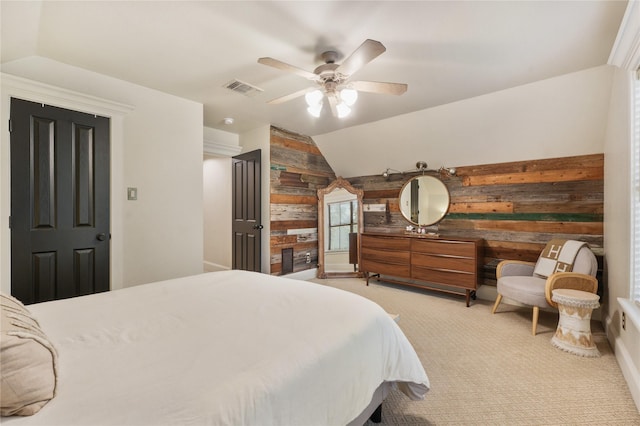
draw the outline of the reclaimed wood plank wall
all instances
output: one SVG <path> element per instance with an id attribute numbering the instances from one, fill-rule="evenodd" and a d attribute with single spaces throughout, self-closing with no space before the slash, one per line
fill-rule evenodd
<path id="1" fill-rule="evenodd" d="M 604 169 L 604 154 L 589 155 L 463 167 L 458 167 L 455 176 L 433 171 L 425 173 L 441 178 L 449 190 L 452 199 L 449 212 L 439 224 L 429 227 L 429 231 L 436 232 L 442 235 L 485 239 L 484 248 L 485 280 L 485 284 L 495 284 L 495 270 L 490 270 L 502 259 L 536 260 L 546 243 L 553 238 L 567 238 L 586 241 L 602 261 L 603 233 Z M 348 178 L 354 186 L 364 189 L 364 204 L 383 204 L 387 207 L 385 212 L 364 212 L 365 231 L 378 232 L 404 232 L 405 227 L 410 224 L 400 213 L 398 202 L 399 193 L 404 183 L 418 173 L 392 174 L 388 180 L 379 175 Z"/>
<path id="2" fill-rule="evenodd" d="M 311 138 L 271 126 L 270 139 L 270 263 L 270 274 L 282 275 L 282 248 L 293 248 L 293 272 L 316 268 L 318 261 L 318 207 L 317 189 L 326 186 L 337 177 Z M 306 253 L 310 253 L 310 263 L 306 262 Z"/>

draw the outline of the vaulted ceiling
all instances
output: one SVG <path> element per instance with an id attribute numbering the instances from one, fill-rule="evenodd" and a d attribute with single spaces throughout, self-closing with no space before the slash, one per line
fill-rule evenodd
<path id="1" fill-rule="evenodd" d="M 625 1 L 235 1 L 1 1 L 1 60 L 4 71 L 14 61 L 37 55 L 204 103 L 204 126 L 240 133 L 268 124 L 312 136 L 468 98 L 605 64 L 627 5 Z M 362 93 L 349 118 L 335 119 L 326 107 L 318 119 L 308 115 L 303 97 L 277 105 L 266 103 L 270 100 L 314 85 L 305 78 L 257 63 L 258 58 L 268 56 L 310 71 L 322 63 L 319 54 L 334 49 L 344 59 L 366 39 L 382 41 L 387 50 L 355 74 L 353 79 L 408 83 L 408 91 L 400 96 Z M 263 90 L 252 96 L 241 95 L 223 87 L 235 78 Z M 222 123 L 227 116 L 235 118 L 232 126 Z"/>

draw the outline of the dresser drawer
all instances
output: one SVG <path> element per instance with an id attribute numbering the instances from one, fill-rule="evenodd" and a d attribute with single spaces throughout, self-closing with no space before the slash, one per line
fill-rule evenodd
<path id="1" fill-rule="evenodd" d="M 411 272 L 411 253 L 408 251 L 380 250 L 367 247 L 363 247 L 360 269 L 366 272 L 371 272 L 388 275 L 394 275 L 400 277 L 409 277 Z"/>
<path id="2" fill-rule="evenodd" d="M 411 257 L 412 266 L 452 270 L 466 272 L 474 274 L 477 268 L 476 259 L 469 257 L 463 257 L 450 255 L 434 254 L 430 254 L 414 252 Z"/>
<path id="3" fill-rule="evenodd" d="M 409 278 L 410 276 L 411 268 L 408 262 L 401 264 L 385 263 L 372 261 L 364 258 L 361 262 L 361 271 L 369 273 L 376 273 L 384 275 L 389 275 L 402 278 Z"/>
<path id="4" fill-rule="evenodd" d="M 412 266 L 411 275 L 412 273 L 412 278 L 438 284 L 448 285 L 472 289 L 476 289 L 476 275 L 472 273 L 461 271 L 440 269 Z"/>
<path id="5" fill-rule="evenodd" d="M 365 272 L 396 276 L 406 278 L 410 277 L 410 273 L 411 269 L 410 264 L 411 259 L 410 246 L 410 242 L 407 238 L 397 237 L 375 236 L 362 235 L 361 246 L 361 270 Z"/>
<path id="6" fill-rule="evenodd" d="M 415 239 L 411 241 L 411 248 L 413 252 L 426 253 L 431 253 L 443 255 L 460 256 L 465 256 L 471 258 L 475 258 L 476 254 L 476 248 L 474 242 L 463 241 L 441 240 Z"/>
<path id="7" fill-rule="evenodd" d="M 362 246 L 361 255 L 363 261 L 388 264 L 403 264 L 409 266 L 411 256 L 409 251 L 380 250 Z"/>
<path id="8" fill-rule="evenodd" d="M 411 246 L 409 239 L 400 237 L 392 237 L 376 236 L 362 235 L 361 243 L 362 249 L 366 248 L 386 250 L 394 250 L 409 251 Z"/>

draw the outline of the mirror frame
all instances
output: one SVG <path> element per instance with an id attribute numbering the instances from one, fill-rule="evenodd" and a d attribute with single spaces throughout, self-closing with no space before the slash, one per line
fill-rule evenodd
<path id="1" fill-rule="evenodd" d="M 338 177 L 326 187 L 317 190 L 318 202 L 318 263 L 317 278 L 331 278 L 362 277 L 365 275 L 361 271 L 349 272 L 325 272 L 325 254 L 324 246 L 325 232 L 324 227 L 325 195 L 326 195 L 337 189 L 344 189 L 348 192 L 355 195 L 358 203 L 358 217 L 357 260 L 358 269 L 360 269 L 361 255 L 361 236 L 364 230 L 363 217 L 363 200 L 364 190 L 353 187 L 348 181 L 341 177 Z"/>
<path id="2" fill-rule="evenodd" d="M 441 179 L 435 176 L 422 174 L 420 175 L 414 176 L 405 182 L 400 191 L 398 197 L 399 210 L 405 220 L 416 226 L 423 227 L 434 225 L 440 222 L 447 214 L 450 208 L 451 202 L 451 196 L 448 188 Z M 436 220 L 430 223 L 421 223 L 413 222 L 410 217 L 408 217 L 402 209 L 401 201 L 403 192 L 411 183 L 413 181 L 423 177 L 428 177 L 436 180 L 442 185 L 446 192 L 448 200 L 447 208 L 443 211 L 440 217 Z"/>

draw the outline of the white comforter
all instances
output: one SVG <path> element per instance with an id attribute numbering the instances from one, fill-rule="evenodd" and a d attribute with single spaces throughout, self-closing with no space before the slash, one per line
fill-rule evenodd
<path id="1" fill-rule="evenodd" d="M 428 378 L 414 350 L 396 323 L 376 304 L 357 295 L 313 283 L 242 271 L 223 271 L 144 285 L 106 293 L 28 306 L 59 352 L 59 378 L 57 396 L 34 416 L 21 418 L 2 418 L 2 424 L 28 425 L 343 425 L 356 417 L 369 403 L 375 389 L 385 380 L 410 383 L 399 387 L 413 399 L 422 399 L 429 388 Z"/>

